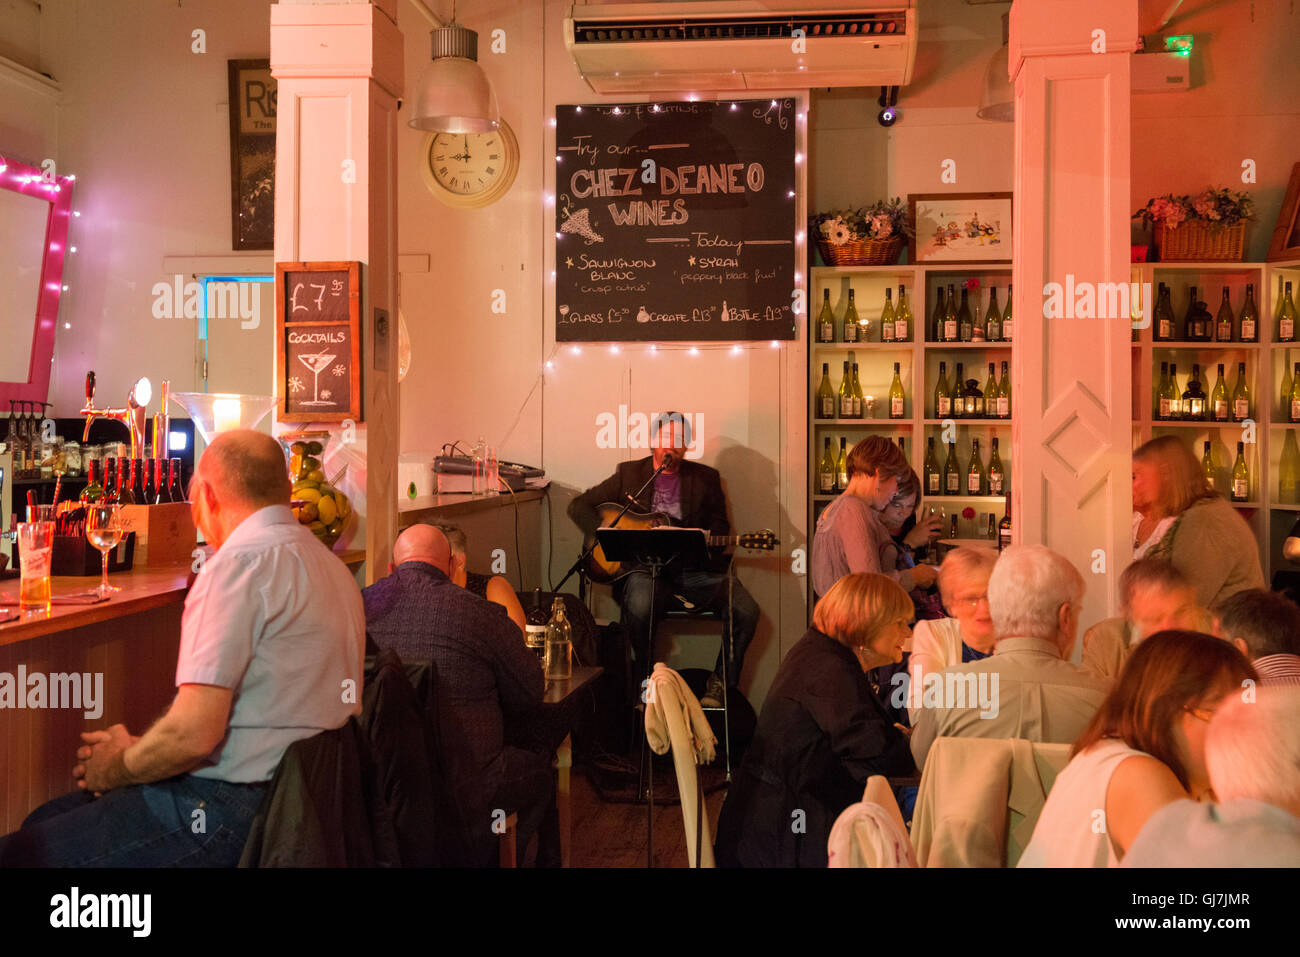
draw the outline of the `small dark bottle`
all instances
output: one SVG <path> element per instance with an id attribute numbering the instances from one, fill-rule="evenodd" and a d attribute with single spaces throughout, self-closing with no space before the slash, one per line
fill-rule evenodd
<path id="1" fill-rule="evenodd" d="M 154 504 L 162 504 L 171 503 L 172 499 L 167 484 L 167 470 L 165 466 L 166 460 L 162 458 L 154 459 Z"/>
<path id="2" fill-rule="evenodd" d="M 140 479 L 140 487 L 141 493 L 140 504 L 149 505 L 156 504 L 156 486 L 154 482 L 155 469 L 153 460 L 146 458 L 141 460 L 142 473 Z"/>
<path id="3" fill-rule="evenodd" d="M 106 457 L 104 467 L 103 493 L 99 504 L 109 505 L 118 504 L 120 500 L 118 488 L 119 484 L 117 469 L 119 460 L 112 457 Z"/>
<path id="4" fill-rule="evenodd" d="M 180 458 L 171 458 L 169 462 L 169 474 L 167 488 L 168 494 L 172 502 L 184 502 L 188 500 L 183 487 L 181 474 L 182 464 Z"/>
<path id="5" fill-rule="evenodd" d="M 133 459 L 121 458 L 118 462 L 118 472 L 116 485 L 118 501 L 121 505 L 133 505 L 138 503 L 133 488 L 135 477 L 137 460 Z"/>

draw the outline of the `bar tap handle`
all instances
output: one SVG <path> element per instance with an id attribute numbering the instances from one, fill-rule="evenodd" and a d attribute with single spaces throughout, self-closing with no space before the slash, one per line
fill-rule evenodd
<path id="1" fill-rule="evenodd" d="M 92 370 L 87 372 L 85 383 L 85 396 L 87 406 L 93 406 L 96 383 L 95 372 Z"/>

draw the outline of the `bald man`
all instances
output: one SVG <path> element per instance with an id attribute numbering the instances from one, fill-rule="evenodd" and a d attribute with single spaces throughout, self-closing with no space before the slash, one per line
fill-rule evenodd
<path id="1" fill-rule="evenodd" d="M 190 486 L 191 514 L 216 553 L 203 564 L 185 601 L 176 678 L 177 694 L 168 711 L 139 738 L 120 725 L 84 734 L 73 772 L 81 791 L 45 804 L 30 816 L 20 831 L 0 840 L 0 863 L 45 866 L 233 866 L 238 863 L 254 814 L 285 750 L 295 741 L 339 727 L 360 710 L 365 624 L 360 592 L 347 568 L 294 518 L 289 508 L 290 487 L 282 451 L 269 435 L 243 430 L 220 434 L 203 453 Z"/>
<path id="2" fill-rule="evenodd" d="M 460 588 L 451 579 L 451 548 L 441 529 L 418 524 L 403 531 L 394 544 L 392 573 L 363 591 L 367 630 L 379 649 L 393 648 L 405 661 L 430 660 L 435 664 L 442 749 L 453 798 L 475 845 L 473 863 L 490 863 L 497 835 L 492 828 L 499 811 L 519 813 L 517 849 L 521 862 L 532 833 L 539 832 L 538 864 L 558 863 L 558 823 L 555 814 L 551 761 L 554 747 L 516 747 L 508 742 L 507 724 L 530 722 L 542 700 L 544 683 L 540 662 L 528 649 L 519 630 L 502 607 Z"/>

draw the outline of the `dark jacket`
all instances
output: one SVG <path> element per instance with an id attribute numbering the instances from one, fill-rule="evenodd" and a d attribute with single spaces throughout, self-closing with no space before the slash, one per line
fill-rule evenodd
<path id="1" fill-rule="evenodd" d="M 703 528 L 713 535 L 724 536 L 730 534 L 726 503 L 718 471 L 708 466 L 682 459 L 679 466 L 682 518 L 679 524 L 685 528 Z M 613 475 L 574 499 L 568 507 L 568 515 L 586 536 L 591 536 L 599 525 L 598 505 L 609 502 L 620 506 L 648 480 L 654 471 L 652 455 L 635 461 L 620 463 Z M 637 501 L 635 510 L 648 513 L 652 508 L 654 487 L 652 483 Z M 715 551 L 716 558 L 710 563 L 713 570 L 725 569 L 727 560 Z"/>
<path id="2" fill-rule="evenodd" d="M 812 627 L 786 655 L 765 701 L 754 738 L 720 813 L 715 853 L 720 866 L 765 867 L 824 867 L 827 863 L 827 843 L 834 820 L 848 806 L 860 800 L 869 775 L 905 775 L 915 770 L 907 742 L 873 694 L 869 681 L 852 650 Z"/>

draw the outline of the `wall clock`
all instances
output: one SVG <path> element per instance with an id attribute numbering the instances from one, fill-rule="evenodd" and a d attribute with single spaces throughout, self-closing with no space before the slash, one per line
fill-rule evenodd
<path id="1" fill-rule="evenodd" d="M 498 129 L 488 133 L 468 134 L 439 132 L 426 135 L 422 156 L 421 171 L 428 189 L 444 204 L 459 208 L 483 207 L 499 199 L 513 183 L 518 169 L 518 146 L 514 134 L 503 119 Z"/>

